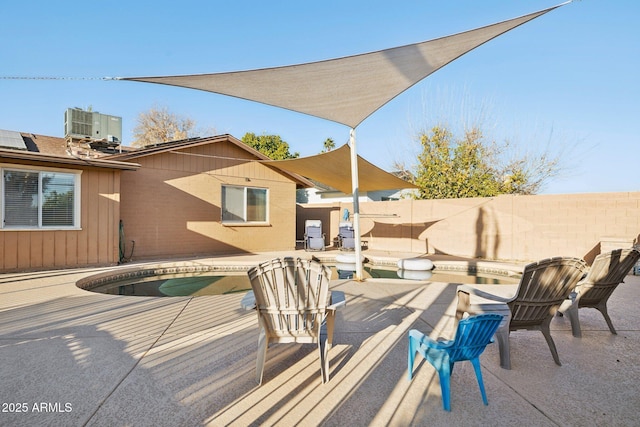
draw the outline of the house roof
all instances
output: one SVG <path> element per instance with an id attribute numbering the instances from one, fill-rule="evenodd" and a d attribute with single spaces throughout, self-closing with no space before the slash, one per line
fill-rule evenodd
<path id="1" fill-rule="evenodd" d="M 161 153 L 175 151 L 175 150 L 220 142 L 231 142 L 249 153 L 253 156 L 268 160 L 269 158 L 260 152 L 256 150 L 234 137 L 227 134 L 208 137 L 195 137 L 171 141 L 148 145 L 143 147 L 130 150 L 126 152 L 111 155 L 110 158 L 115 159 L 133 159 Z M 252 158 L 247 160 L 256 160 Z"/>
<path id="2" fill-rule="evenodd" d="M 125 152 L 111 155 L 108 159 L 123 160 L 131 160 L 152 155 L 174 151 L 197 146 L 225 142 L 233 144 L 248 154 L 247 158 L 242 158 L 242 160 L 253 161 L 268 161 L 272 159 L 229 134 L 223 134 L 221 135 L 206 137 L 197 137 L 174 141 L 164 142 Z M 304 188 L 313 187 L 314 183 L 299 175 L 288 171 L 278 170 L 279 172 L 284 174 L 294 181 L 299 188 Z"/>
<path id="3" fill-rule="evenodd" d="M 28 133 L 5 131 L 7 133 L 22 139 L 24 146 L 19 148 L 5 144 L 0 144 L 0 159 L 8 159 L 40 162 L 56 164 L 89 166 L 103 168 L 127 170 L 136 170 L 141 166 L 135 163 L 107 159 L 103 157 L 96 157 L 93 155 L 79 155 L 71 150 L 66 139 L 64 138 Z"/>

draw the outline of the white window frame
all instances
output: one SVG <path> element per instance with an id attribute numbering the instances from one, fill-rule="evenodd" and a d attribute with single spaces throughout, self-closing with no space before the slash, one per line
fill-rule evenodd
<path id="1" fill-rule="evenodd" d="M 35 167 L 26 165 L 4 164 L 0 164 L 0 230 L 12 231 L 31 230 L 79 230 L 81 227 L 81 170 L 73 170 L 57 168 Z M 5 171 L 12 171 L 30 173 L 38 173 L 38 224 L 34 226 L 21 225 L 9 226 L 5 225 L 5 182 L 4 175 Z M 69 175 L 73 176 L 74 193 L 73 210 L 73 225 L 60 225 L 44 226 L 42 216 L 43 199 L 42 184 L 42 175 L 48 173 L 55 173 Z"/>
<path id="2" fill-rule="evenodd" d="M 250 225 L 258 225 L 269 224 L 269 199 L 270 197 L 268 188 L 248 186 L 230 185 L 222 185 L 221 192 L 221 223 L 227 225 L 241 225 L 245 224 Z M 260 190 L 265 192 L 265 221 L 247 221 L 247 211 L 248 207 L 247 200 L 247 191 L 250 190 Z M 224 198 L 225 188 L 239 189 L 243 190 L 243 211 L 241 215 L 241 219 L 225 219 L 225 200 Z"/>

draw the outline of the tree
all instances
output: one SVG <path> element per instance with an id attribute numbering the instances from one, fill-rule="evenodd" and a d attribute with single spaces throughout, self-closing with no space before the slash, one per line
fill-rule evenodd
<path id="1" fill-rule="evenodd" d="M 335 147 L 335 143 L 333 139 L 332 138 L 328 138 L 324 141 L 323 146 L 322 154 L 330 151 L 334 149 Z"/>
<path id="2" fill-rule="evenodd" d="M 269 135 L 265 134 L 258 136 L 253 133 L 248 132 L 242 137 L 242 141 L 246 144 L 257 150 L 274 160 L 280 160 L 294 158 L 299 158 L 299 152 L 290 153 L 289 144 L 281 139 L 281 137 L 277 135 Z"/>
<path id="3" fill-rule="evenodd" d="M 546 181 L 559 173 L 559 158 L 546 153 L 536 157 L 531 155 L 508 157 L 510 145 L 508 142 L 501 144 L 486 141 L 481 131 L 476 127 L 466 131 L 463 138 L 456 141 L 452 132 L 442 126 L 436 126 L 429 132 L 424 132 L 419 135 L 422 150 L 417 159 L 418 163 L 415 173 L 415 184 L 420 187 L 418 198 L 425 199 L 481 197 L 489 197 L 501 194 L 535 194 Z"/>
<path id="4" fill-rule="evenodd" d="M 142 147 L 153 144 L 184 139 L 194 136 L 192 133 L 195 123 L 192 119 L 180 116 L 171 112 L 165 107 L 155 107 L 146 112 L 140 113 L 137 119 L 137 124 L 133 131 L 134 133 L 134 140 L 131 145 L 135 147 Z"/>
<path id="5" fill-rule="evenodd" d="M 528 153 L 518 158 L 511 158 L 503 168 L 502 172 L 503 180 L 502 185 L 505 193 L 514 194 L 536 194 L 550 178 L 558 176 L 561 170 L 561 160 L 559 156 L 552 157 L 547 151 L 537 156 L 532 155 Z"/>

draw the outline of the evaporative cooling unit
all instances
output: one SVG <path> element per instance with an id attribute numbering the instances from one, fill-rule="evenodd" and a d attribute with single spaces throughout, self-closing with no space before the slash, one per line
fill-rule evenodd
<path id="1" fill-rule="evenodd" d="M 103 141 L 113 144 L 119 144 L 122 138 L 122 121 L 121 117 L 107 115 L 92 111 L 87 111 L 77 108 L 68 108 L 65 113 L 65 137 L 93 141 Z"/>

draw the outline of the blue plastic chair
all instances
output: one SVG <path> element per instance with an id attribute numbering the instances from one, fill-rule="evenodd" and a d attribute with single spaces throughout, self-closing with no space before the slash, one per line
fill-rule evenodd
<path id="1" fill-rule="evenodd" d="M 465 318 L 459 322 L 454 340 L 445 341 L 435 341 L 414 328 L 409 331 L 408 364 L 408 377 L 410 381 L 413 376 L 413 369 L 416 353 L 420 353 L 427 361 L 433 365 L 438 372 L 441 386 L 443 406 L 446 411 L 450 411 L 450 377 L 453 370 L 454 363 L 459 361 L 468 360 L 473 364 L 484 404 L 488 405 L 487 399 L 483 383 L 479 357 L 489 343 L 493 342 L 493 337 L 504 317 L 497 314 L 482 314 Z"/>

